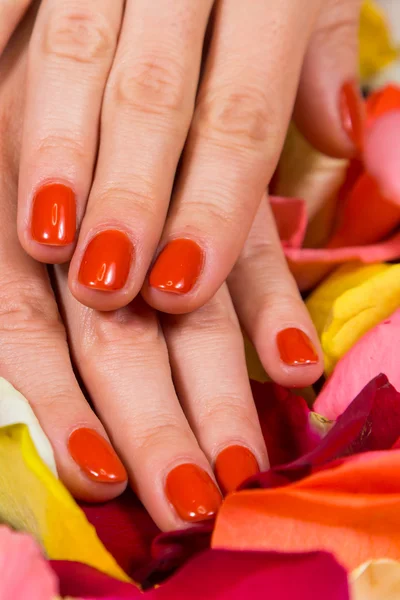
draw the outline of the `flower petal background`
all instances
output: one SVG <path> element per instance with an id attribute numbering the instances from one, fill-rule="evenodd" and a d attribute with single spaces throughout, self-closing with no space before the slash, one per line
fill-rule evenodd
<path id="1" fill-rule="evenodd" d="M 26 424 L 29 429 L 29 433 L 38 453 L 43 461 L 49 468 L 57 477 L 57 471 L 53 451 L 50 442 L 41 427 L 33 411 L 25 397 L 19 392 L 7 381 L 3 378 L 0 378 L 0 427 L 22 423 Z"/>
<path id="2" fill-rule="evenodd" d="M 232 600 L 276 598 L 280 600 L 319 600 L 349 600 L 347 574 L 331 555 L 324 553 L 311 553 L 302 555 L 259 552 L 239 552 L 208 550 L 199 554 L 162 585 L 143 594 L 132 586 L 121 583 L 112 589 L 111 580 L 86 567 L 71 564 L 69 571 L 67 564 L 57 567 L 61 582 L 61 593 L 74 594 L 79 593 L 81 598 L 96 600 L 135 600 L 143 596 L 143 600 L 188 600 Z M 78 580 L 85 580 L 81 588 L 77 584 Z"/>
<path id="3" fill-rule="evenodd" d="M 396 350 L 400 337 L 400 309 L 364 335 L 343 357 L 337 365 L 333 373 L 321 391 L 315 403 L 314 409 L 329 419 L 336 419 L 349 405 L 353 397 L 358 394 L 369 381 L 380 373 L 385 373 L 396 388 L 400 391 L 400 379 L 399 358 Z M 388 414 L 388 419 L 392 418 Z"/>
<path id="4" fill-rule="evenodd" d="M 19 530 L 23 530 L 32 534 L 43 546 L 49 558 L 74 560 L 86 563 L 117 578 L 124 580 L 128 578 L 99 540 L 94 529 L 87 521 L 84 514 L 75 502 L 69 493 L 41 460 L 30 438 L 27 425 L 14 425 L 0 428 L 0 520 Z"/>
<path id="5" fill-rule="evenodd" d="M 212 541 L 213 548 L 244 550 L 252 549 L 294 552 L 307 552 L 321 549 L 332 553 L 349 571 L 369 560 L 383 558 L 400 559 L 400 520 L 398 516 L 400 508 L 400 451 L 392 450 L 364 454 L 341 460 L 330 468 L 313 474 L 300 481 L 279 488 L 243 491 L 227 497 L 218 515 Z"/>
<path id="6" fill-rule="evenodd" d="M 400 597 L 400 562 L 383 559 L 382 560 L 372 561 L 361 566 L 352 573 L 350 578 L 351 586 L 351 596 L 352 600 L 398 600 Z"/>
<path id="7" fill-rule="evenodd" d="M 306 302 L 307 307 L 319 334 L 324 355 L 325 369 L 327 373 L 331 373 L 338 360 L 345 355 L 364 334 L 392 314 L 400 305 L 400 265 L 376 264 L 365 266 L 357 264 L 351 264 L 340 267 L 317 288 L 309 297 Z M 354 397 L 363 387 L 362 385 L 356 392 L 352 391 Z M 372 375 L 363 385 L 373 378 Z"/>
<path id="8" fill-rule="evenodd" d="M 0 526 L 0 599 L 5 600 L 54 600 L 58 592 L 58 580 L 42 554 L 39 547 L 32 537 L 26 534 L 14 532 L 5 526 Z"/>

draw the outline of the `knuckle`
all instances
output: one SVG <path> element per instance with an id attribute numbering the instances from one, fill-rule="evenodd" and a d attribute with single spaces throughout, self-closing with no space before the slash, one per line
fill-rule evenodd
<path id="1" fill-rule="evenodd" d="M 183 446 L 182 439 L 187 438 L 189 442 L 190 437 L 187 432 L 183 429 L 179 423 L 175 423 L 171 421 L 171 415 L 155 414 L 153 412 L 149 415 L 145 414 L 137 418 L 136 422 L 140 421 L 141 425 L 135 429 L 135 444 L 138 451 L 146 453 L 149 449 L 153 454 L 158 447 L 165 455 L 165 449 L 169 447 L 175 447 L 178 442 Z"/>
<path id="2" fill-rule="evenodd" d="M 133 180 L 131 189 L 121 186 L 109 187 L 99 193 L 96 197 L 95 210 L 101 214 L 107 214 L 111 207 L 119 206 L 123 207 L 124 215 L 125 219 L 130 220 L 134 219 L 139 216 L 142 220 L 145 216 L 153 223 L 159 215 L 159 209 L 153 183 L 135 186 L 135 182 Z"/>
<path id="3" fill-rule="evenodd" d="M 226 428 L 226 424 L 229 422 L 230 426 L 238 425 L 239 430 L 253 430 L 257 425 L 249 415 L 249 411 L 246 408 L 244 398 L 234 394 L 225 394 L 227 393 L 210 398 L 204 398 L 199 402 L 199 406 L 207 407 L 199 414 L 199 428 L 206 430 L 209 427 L 217 428 L 220 426 Z"/>
<path id="4" fill-rule="evenodd" d="M 270 139 L 273 130 L 272 126 L 275 121 L 264 93 L 255 87 L 231 90 L 224 90 L 207 94 L 199 102 L 196 109 L 195 122 L 195 128 L 203 135 L 209 137 L 218 143 L 225 143 L 231 146 L 234 141 L 241 146 L 253 147 L 265 143 L 266 139 Z"/>
<path id="5" fill-rule="evenodd" d="M 191 335 L 190 336 L 191 343 L 195 340 L 196 334 L 204 336 L 207 343 L 211 346 L 216 339 L 226 338 L 239 335 L 240 329 L 234 313 L 222 304 L 216 305 L 213 300 L 208 303 L 194 312 L 184 316 L 182 322 L 182 335 L 187 336 L 188 331 Z M 177 317 L 171 315 L 168 319 L 173 319 Z"/>
<path id="6" fill-rule="evenodd" d="M 52 134 L 40 139 L 37 144 L 36 150 L 37 154 L 45 156 L 49 154 L 53 155 L 56 153 L 61 152 L 70 156 L 72 162 L 76 164 L 83 163 L 81 162 L 87 163 L 88 159 L 88 154 L 80 140 L 72 137 L 66 134 Z"/>
<path id="7" fill-rule="evenodd" d="M 95 360 L 98 361 L 102 355 L 108 362 L 111 357 L 117 358 L 122 356 L 124 363 L 127 359 L 134 360 L 137 354 L 141 354 L 144 362 L 146 356 L 155 353 L 155 349 L 162 343 L 162 333 L 155 312 L 141 304 L 140 310 L 135 308 L 135 301 L 129 305 L 119 310 L 107 313 L 102 313 L 88 309 L 83 320 L 83 332 L 80 343 L 80 353 L 87 358 L 93 357 L 93 347 L 96 347 Z M 116 368 L 120 369 L 121 361 L 115 359 Z"/>
<path id="8" fill-rule="evenodd" d="M 112 86 L 115 91 L 117 103 L 145 114 L 165 115 L 185 112 L 185 84 L 182 66 L 170 56 L 161 56 L 153 55 L 142 59 L 132 64 L 129 68 L 121 67 L 115 72 Z"/>
<path id="9" fill-rule="evenodd" d="M 116 43 L 116 33 L 108 23 L 107 19 L 99 12 L 93 11 L 61 11 L 57 3 L 57 7 L 50 16 L 43 41 L 43 50 L 45 54 L 52 57 L 71 60 L 80 63 L 93 63 L 103 60 L 111 55 Z"/>
<path id="10" fill-rule="evenodd" d="M 45 286 L 34 282 L 9 281 L 8 283 L 2 282 L 0 301 L 0 330 L 2 334 L 15 336 L 22 333 L 26 342 L 26 334 L 31 335 L 34 339 L 47 337 L 52 334 L 65 338 L 65 330 L 58 311 L 56 303 L 50 289 L 45 289 Z"/>

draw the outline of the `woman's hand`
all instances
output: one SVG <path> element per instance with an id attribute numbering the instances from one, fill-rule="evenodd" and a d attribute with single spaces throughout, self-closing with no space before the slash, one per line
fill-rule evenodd
<path id="1" fill-rule="evenodd" d="M 215 295 L 238 259 L 262 197 L 276 166 L 296 97 L 295 117 L 304 132 L 319 148 L 336 155 L 350 156 L 359 140 L 349 138 L 342 125 L 354 136 L 359 135 L 359 108 L 356 87 L 350 83 L 357 71 L 357 31 L 360 0 L 261 1 L 214 0 L 126 0 L 42 0 L 29 49 L 26 102 L 19 181 L 18 233 L 26 252 L 41 262 L 62 263 L 72 258 L 68 282 L 73 295 L 83 304 L 108 311 L 128 304 L 142 290 L 148 304 L 168 313 L 184 313 L 202 306 Z M 289 285 L 286 269 L 277 274 L 277 289 Z M 265 231 L 267 239 L 276 239 L 272 220 Z"/>
<path id="2" fill-rule="evenodd" d="M 273 219 L 266 200 L 262 203 L 244 249 L 231 275 L 231 296 L 225 284 L 203 308 L 186 315 L 158 315 L 140 299 L 114 312 L 102 313 L 84 306 L 75 299 L 68 289 L 66 266 L 56 266 L 52 273 L 63 320 L 60 314 L 45 267 L 26 255 L 19 243 L 15 227 L 17 186 L 21 133 L 22 90 L 25 79 L 26 44 L 29 37 L 29 25 L 26 21 L 0 61 L 0 343 L 0 376 L 5 377 L 28 399 L 53 447 L 60 476 L 76 497 L 91 500 L 106 500 L 121 493 L 129 481 L 158 525 L 164 529 L 175 528 L 213 516 L 221 500 L 221 493 L 232 489 L 251 474 L 268 466 L 268 459 L 248 381 L 238 314 L 271 376 L 282 384 L 305 386 L 320 376 L 322 368 L 317 339 L 296 287 L 289 275 L 281 276 L 287 268 L 277 238 L 266 239 L 264 231 L 272 230 Z M 82 389 L 86 390 L 94 409 L 83 394 Z"/>

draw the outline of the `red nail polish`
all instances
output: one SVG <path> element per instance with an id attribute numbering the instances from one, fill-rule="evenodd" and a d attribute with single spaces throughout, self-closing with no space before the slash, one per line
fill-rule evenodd
<path id="1" fill-rule="evenodd" d="M 48 183 L 39 188 L 36 193 L 33 200 L 31 219 L 31 231 L 32 239 L 42 244 L 57 246 L 62 246 L 70 244 L 74 241 L 76 230 L 76 201 L 74 193 L 68 186 L 58 183 Z"/>
<path id="2" fill-rule="evenodd" d="M 356 81 L 350 81 L 343 84 L 340 93 L 339 108 L 342 125 L 347 134 L 358 150 L 362 149 L 363 144 L 365 120 L 366 119 L 365 104 L 360 92 L 359 86 Z"/>
<path id="3" fill-rule="evenodd" d="M 74 460 L 90 479 L 98 482 L 111 483 L 120 483 L 127 480 L 127 473 L 122 463 L 112 447 L 107 440 L 94 430 L 89 428 L 80 428 L 73 431 L 70 436 L 68 442 L 68 449 L 71 456 Z"/>
<path id="4" fill-rule="evenodd" d="M 79 271 L 78 279 L 81 284 L 92 289 L 103 291 L 115 291 L 123 288 L 128 278 L 133 254 L 133 247 L 128 236 L 124 232 L 117 230 L 106 230 L 97 234 L 89 243 L 85 251 Z"/>
<path id="5" fill-rule="evenodd" d="M 218 484 L 224 495 L 234 491 L 245 481 L 250 477 L 257 474 L 260 470 L 256 459 L 251 451 L 246 447 L 238 445 L 232 445 L 221 451 L 217 457 L 214 470 Z"/>
<path id="6" fill-rule="evenodd" d="M 302 331 L 296 328 L 287 328 L 287 329 L 280 331 L 277 336 L 277 344 L 281 360 L 286 364 L 290 366 L 297 366 L 310 365 L 318 363 L 319 357 L 309 337 Z"/>
<path id="7" fill-rule="evenodd" d="M 182 520 L 190 522 L 197 522 L 214 518 L 222 501 L 221 496 L 215 484 L 207 472 L 196 465 L 188 463 L 189 464 L 182 464 L 173 469 L 167 476 L 165 489 L 168 500 L 174 507 L 177 513 Z"/>
<path id="8" fill-rule="evenodd" d="M 203 252 L 199 245 L 192 240 L 191 239 L 176 239 L 167 244 L 158 257 L 150 273 L 149 282 L 150 286 L 166 292 L 178 294 L 183 294 L 189 292 L 195 284 L 200 274 L 203 264 Z"/>

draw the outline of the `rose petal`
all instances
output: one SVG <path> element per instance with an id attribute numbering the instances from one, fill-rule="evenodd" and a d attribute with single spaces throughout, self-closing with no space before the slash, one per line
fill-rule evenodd
<path id="1" fill-rule="evenodd" d="M 335 365 L 365 333 L 393 313 L 400 304 L 400 265 L 377 264 L 368 266 L 360 266 L 351 264 L 339 268 L 311 294 L 306 303 L 307 307 L 319 333 L 324 354 L 325 368 L 326 372 L 330 373 Z M 377 374 L 376 373 L 364 381 L 364 385 Z M 360 391 L 361 387 L 356 392 L 353 397 Z"/>
<path id="2" fill-rule="evenodd" d="M 305 201 L 295 198 L 284 198 L 275 196 L 271 196 L 269 200 L 271 205 L 280 238 L 284 247 L 292 247 L 296 248 L 301 247 L 303 242 L 307 225 L 307 218 Z"/>
<path id="3" fill-rule="evenodd" d="M 398 600 L 400 597 L 400 562 L 383 559 L 381 560 L 371 561 L 361 566 L 352 573 L 350 578 L 351 586 L 351 598 L 354 600 Z"/>
<path id="4" fill-rule="evenodd" d="M 385 375 L 380 375 L 368 384 L 354 400 L 316 447 L 303 456 L 285 465 L 277 466 L 264 473 L 259 474 L 244 484 L 242 488 L 264 488 L 277 487 L 303 478 L 310 474 L 314 469 L 328 468 L 334 460 L 357 453 L 375 450 L 384 450 L 392 448 L 400 436 L 400 395 L 389 383 Z"/>
<path id="5" fill-rule="evenodd" d="M 311 412 L 303 398 L 290 392 L 281 386 L 269 382 L 262 384 L 252 381 L 251 386 L 259 417 L 261 426 L 268 452 L 269 459 L 272 466 L 289 462 L 294 460 L 317 446 L 323 435 L 322 431 L 314 427 L 310 418 Z"/>
<path id="6" fill-rule="evenodd" d="M 393 202 L 400 206 L 400 177 L 398 171 L 398 166 L 400 159 L 400 154 L 398 141 L 400 133 L 400 102 L 396 111 L 385 114 L 376 120 L 372 127 L 366 132 L 365 143 L 365 165 L 371 175 L 375 178 L 381 189 L 383 194 Z"/>
<path id="7" fill-rule="evenodd" d="M 133 600 L 142 597 L 146 600 L 196 600 L 242 600 L 246 598 L 253 600 L 263 600 L 267 597 L 282 600 L 322 600 L 349 600 L 349 592 L 346 572 L 330 555 L 321 552 L 298 555 L 256 552 L 236 552 L 209 550 L 200 554 L 190 561 L 172 577 L 158 588 L 150 590 L 142 594 L 132 586 L 112 581 L 100 574 L 79 565 L 54 564 L 61 581 L 62 593 L 79 594 L 81 598 L 112 600 Z"/>
<path id="8" fill-rule="evenodd" d="M 0 526 L 0 598 L 14 600 L 53 600 L 58 593 L 58 584 L 57 579 L 42 554 L 39 547 L 29 535 L 14 532 L 5 526 Z"/>
<path id="9" fill-rule="evenodd" d="M 396 389 L 400 390 L 400 375 L 399 362 L 395 348 L 397 347 L 400 334 L 400 309 L 368 332 L 357 342 L 337 364 L 333 373 L 320 393 L 315 404 L 315 410 L 329 419 L 335 419 L 348 407 L 352 400 L 365 386 L 368 382 L 380 373 L 384 373 Z"/>
<path id="10" fill-rule="evenodd" d="M 400 450 L 390 450 L 358 455 L 345 459 L 331 468 L 313 474 L 301 481 L 279 488 L 243 491 L 227 496 L 218 515 L 212 541 L 213 548 L 249 550 L 269 550 L 293 552 L 306 552 L 318 549 L 330 552 L 350 571 L 364 562 L 384 556 L 396 560 L 400 560 L 400 520 L 398 516 L 400 501 Z"/>
<path id="11" fill-rule="evenodd" d="M 52 560 L 50 564 L 59 581 L 60 591 L 61 596 L 70 596 L 74 598 L 93 598 L 93 600 L 112 598 L 116 600 L 132 600 L 143 598 L 141 591 L 134 585 L 114 579 L 95 569 L 79 562 L 56 560 Z"/>
<path id="12" fill-rule="evenodd" d="M 4 378 L 0 378 L 0 427 L 22 423 L 26 424 L 29 429 L 29 433 L 40 457 L 57 478 L 57 471 L 53 451 L 50 443 L 39 423 L 37 418 L 25 397 L 19 392 L 7 381 Z"/>
<path id="13" fill-rule="evenodd" d="M 128 489 L 119 497 L 102 504 L 90 504 L 81 502 L 80 505 L 88 520 L 96 529 L 97 535 L 106 548 L 125 572 L 136 580 L 133 574 L 151 561 L 151 546 L 153 539 L 158 535 L 159 530 L 132 490 Z"/>

